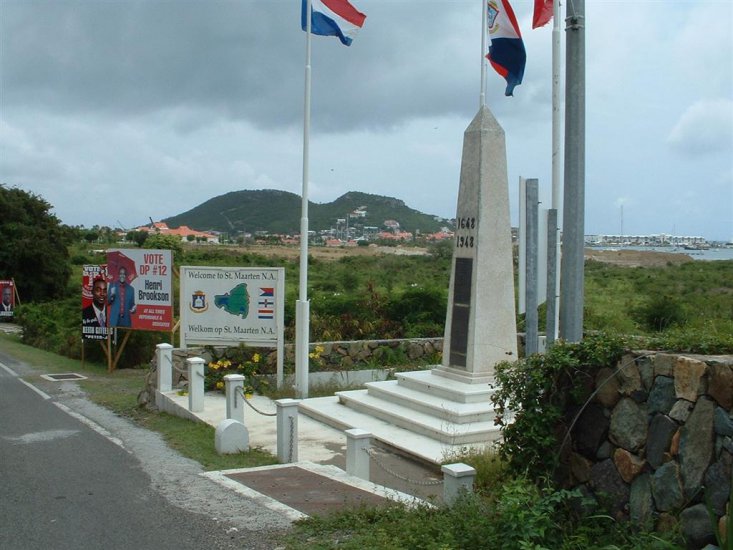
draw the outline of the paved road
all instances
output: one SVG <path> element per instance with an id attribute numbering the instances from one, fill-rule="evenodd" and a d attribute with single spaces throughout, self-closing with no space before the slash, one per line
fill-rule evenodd
<path id="1" fill-rule="evenodd" d="M 157 434 L 142 429 L 86 400 L 74 383 L 53 383 L 51 395 L 43 395 L 19 380 L 14 373 L 29 374 L 32 369 L 0 351 L 0 547 L 4 550 L 45 548 L 64 549 L 129 549 L 274 548 L 271 536 L 290 526 L 288 520 L 262 507 L 260 503 L 229 492 L 200 475 L 200 466 L 169 449 Z"/>

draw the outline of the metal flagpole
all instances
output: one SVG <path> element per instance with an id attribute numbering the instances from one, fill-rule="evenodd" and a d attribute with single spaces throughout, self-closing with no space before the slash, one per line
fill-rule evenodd
<path id="1" fill-rule="evenodd" d="M 486 105 L 485 97 L 486 87 L 486 65 L 487 61 L 485 57 L 487 53 L 486 45 L 487 35 L 487 13 L 488 9 L 487 4 L 487 0 L 481 0 L 482 4 L 482 29 L 481 52 L 481 76 L 480 99 L 480 108 Z"/>
<path id="2" fill-rule="evenodd" d="M 299 298 L 296 303 L 296 352 L 295 356 L 296 386 L 296 394 L 301 398 L 308 398 L 309 352 L 309 304 L 307 290 L 308 251 L 308 192 L 309 170 L 309 143 L 311 96 L 311 25 L 312 21 L 311 0 L 306 1 L 306 52 L 305 75 L 304 115 L 302 194 L 302 200 L 300 234 L 300 249 Z"/>
<path id="3" fill-rule="evenodd" d="M 561 269 L 560 332 L 562 338 L 570 342 L 580 342 L 583 336 L 584 270 L 584 241 L 585 161 L 585 0 L 571 0 L 566 16 L 565 150 L 564 155 L 565 161 L 563 211 L 563 251 Z"/>
<path id="4" fill-rule="evenodd" d="M 552 269 L 559 274 L 558 268 L 561 256 L 561 236 L 563 199 L 562 194 L 562 161 L 561 154 L 562 142 L 561 89 L 561 32 L 560 0 L 554 0 L 553 6 L 552 55 L 552 209 L 556 210 L 557 227 L 555 263 Z M 559 334 L 558 330 L 559 326 L 560 277 L 556 276 L 554 289 L 547 287 L 547 294 L 548 300 L 554 297 L 554 335 L 548 335 L 548 340 L 553 341 L 558 338 Z"/>

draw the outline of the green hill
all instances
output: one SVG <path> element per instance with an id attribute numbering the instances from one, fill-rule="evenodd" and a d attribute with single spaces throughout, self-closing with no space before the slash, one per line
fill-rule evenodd
<path id="1" fill-rule="evenodd" d="M 211 199 L 188 211 L 162 220 L 172 227 L 183 225 L 199 230 L 213 230 L 225 232 L 249 232 L 264 231 L 283 234 L 300 232 L 301 197 L 293 193 L 275 190 L 243 190 L 228 193 Z M 366 217 L 350 216 L 349 225 L 361 225 L 382 228 L 385 220 L 396 220 L 404 231 L 437 232 L 446 222 L 408 207 L 403 201 L 395 198 L 356 192 L 349 192 L 329 203 L 322 204 L 309 202 L 309 229 L 317 231 L 335 226 L 337 219 L 343 219 L 357 209 L 366 210 Z"/>

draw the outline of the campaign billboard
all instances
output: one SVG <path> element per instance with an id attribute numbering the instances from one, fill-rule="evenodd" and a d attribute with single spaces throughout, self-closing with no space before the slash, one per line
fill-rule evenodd
<path id="1" fill-rule="evenodd" d="M 13 280 L 0 280 L 0 318 L 6 319 L 12 319 L 14 315 L 15 303 L 15 286 Z"/>
<path id="2" fill-rule="evenodd" d="M 110 328 L 127 328 L 136 330 L 159 331 L 171 331 L 173 326 L 172 254 L 170 250 L 120 249 L 107 251 L 107 278 L 108 282 L 107 297 L 107 323 Z"/>
<path id="3" fill-rule="evenodd" d="M 81 305 L 82 321 L 82 338 L 93 340 L 103 340 L 107 338 L 108 331 L 107 326 L 107 302 L 108 286 L 106 265 L 84 265 L 82 273 L 82 301 Z"/>
<path id="4" fill-rule="evenodd" d="M 284 268 L 266 268 L 204 267 L 182 266 L 180 274 L 180 316 L 181 344 L 183 348 L 190 344 L 213 345 L 235 345 L 242 342 L 258 345 L 273 345 L 282 340 L 284 305 Z"/>

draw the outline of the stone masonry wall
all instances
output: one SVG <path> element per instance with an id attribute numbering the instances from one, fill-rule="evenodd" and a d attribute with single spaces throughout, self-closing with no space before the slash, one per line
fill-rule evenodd
<path id="1" fill-rule="evenodd" d="M 572 435 L 570 449 L 564 456 L 572 486 L 579 486 L 584 493 L 597 499 L 604 499 L 618 517 L 629 518 L 633 524 L 663 530 L 671 527 L 678 514 L 689 548 L 702 548 L 715 540 L 707 502 L 715 516 L 714 521 L 722 529 L 733 480 L 733 356 L 709 357 L 637 352 L 625 356 L 616 369 L 602 368 L 596 374 L 594 388 L 596 394 L 577 419 Z"/>

